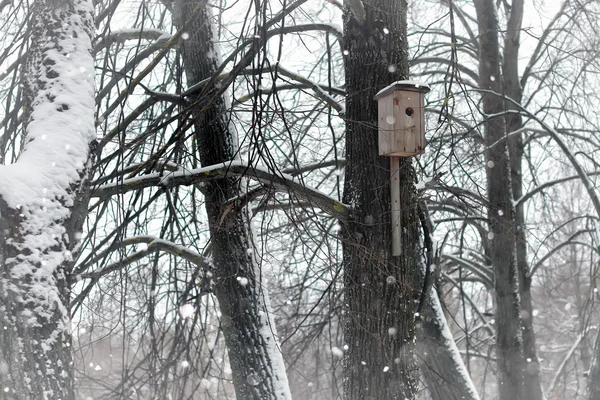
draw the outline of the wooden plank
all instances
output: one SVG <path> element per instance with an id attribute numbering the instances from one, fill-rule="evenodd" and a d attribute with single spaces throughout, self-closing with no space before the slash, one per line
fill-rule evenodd
<path id="1" fill-rule="evenodd" d="M 392 235 L 392 256 L 398 256 L 402 254 L 402 239 L 401 235 L 402 231 L 401 222 L 401 212 L 399 172 L 399 166 L 400 162 L 398 157 L 390 157 L 390 181 L 391 203 L 391 213 Z"/>

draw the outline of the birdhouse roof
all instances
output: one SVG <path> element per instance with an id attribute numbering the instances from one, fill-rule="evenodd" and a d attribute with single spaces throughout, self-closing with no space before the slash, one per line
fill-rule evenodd
<path id="1" fill-rule="evenodd" d="M 430 91 L 430 87 L 426 84 L 422 82 L 413 81 L 407 80 L 400 80 L 392 83 L 381 90 L 376 94 L 374 99 L 377 100 L 382 97 L 390 93 L 395 90 L 401 90 L 408 91 L 419 92 L 424 94 Z"/>

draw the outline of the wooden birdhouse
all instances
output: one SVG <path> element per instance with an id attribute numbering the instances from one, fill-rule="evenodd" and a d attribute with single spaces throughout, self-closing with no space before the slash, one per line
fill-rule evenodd
<path id="1" fill-rule="evenodd" d="M 423 153 L 425 148 L 424 96 L 430 89 L 426 84 L 410 81 L 397 81 L 378 92 L 375 97 L 378 102 L 378 137 L 379 155 L 390 157 L 390 183 L 392 234 L 392 255 L 397 256 L 401 255 L 402 245 L 402 233 L 401 220 L 402 214 L 400 193 L 399 168 L 400 162 L 398 157 L 410 157 Z"/>
<path id="2" fill-rule="evenodd" d="M 400 157 L 409 157 L 424 153 L 425 145 L 424 96 L 430 90 L 428 85 L 422 83 L 410 81 L 397 81 L 378 92 L 375 97 L 378 102 L 378 132 L 379 154 L 383 156 Z"/>

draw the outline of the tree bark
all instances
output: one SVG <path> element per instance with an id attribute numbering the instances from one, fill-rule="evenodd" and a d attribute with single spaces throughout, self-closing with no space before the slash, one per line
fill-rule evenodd
<path id="1" fill-rule="evenodd" d="M 94 117 L 94 67 L 90 44 L 94 31 L 92 2 L 87 0 L 48 0 L 34 2 L 31 23 L 31 43 L 24 75 L 26 98 L 25 118 L 27 122 L 21 154 L 15 164 L 0 167 L 0 326 L 0 398 L 22 400 L 39 399 L 74 400 L 69 308 L 70 286 L 69 274 L 73 265 L 73 255 L 87 210 L 88 186 L 92 144 L 95 138 Z"/>
<path id="2" fill-rule="evenodd" d="M 210 229 L 213 260 L 215 266 L 214 291 L 222 313 L 222 327 L 227 347 L 237 399 L 242 400 L 290 399 L 291 397 L 282 355 L 276 342 L 276 335 L 268 295 L 254 247 L 249 211 L 231 212 L 224 214 L 224 203 L 242 193 L 244 179 L 223 178 L 208 182 L 203 187 Z M 229 122 L 229 110 L 223 97 L 216 94 L 218 90 L 212 85 L 208 85 L 204 91 L 190 99 L 193 103 L 192 112 L 196 132 L 195 139 L 198 145 L 198 156 L 202 166 L 214 165 L 237 158 L 239 149 L 236 134 Z M 190 38 L 183 41 L 183 61 L 189 87 L 214 75 L 220 63 L 214 37 L 213 20 L 210 10 L 202 1 L 192 1 L 178 0 L 175 19 L 178 25 L 194 14 L 198 6 L 202 7 L 198 15 L 185 26 Z"/>
<path id="3" fill-rule="evenodd" d="M 522 338 L 520 318 L 520 305 L 516 258 L 515 219 L 508 152 L 504 117 L 487 117 L 484 123 L 484 134 L 488 148 L 485 155 L 489 207 L 488 212 L 491 251 L 490 258 L 495 274 L 497 339 L 496 344 L 499 394 L 501 400 L 522 400 L 523 376 L 523 367 Z M 501 63 L 498 38 L 499 28 L 493 0 L 474 0 L 479 31 L 479 84 L 481 89 L 493 91 L 498 94 L 502 94 L 502 77 L 500 69 Z M 501 96 L 493 93 L 482 93 L 483 112 L 488 116 L 503 113 L 504 106 Z"/>
<path id="4" fill-rule="evenodd" d="M 352 13 L 348 7 L 344 12 L 345 73 L 347 95 L 346 104 L 346 157 L 344 202 L 354 206 L 355 211 L 343 230 L 343 258 L 346 308 L 344 325 L 346 348 L 344 363 L 344 398 L 350 400 L 378 399 L 395 400 L 415 399 L 417 390 L 417 369 L 414 359 L 414 344 L 415 334 L 412 286 L 417 266 L 418 224 L 414 169 L 410 158 L 400 159 L 399 178 L 402 214 L 402 256 L 393 257 L 391 250 L 390 179 L 390 159 L 378 155 L 377 130 L 378 111 L 374 95 L 381 89 L 394 81 L 407 78 L 408 72 L 406 37 L 406 2 L 402 0 L 372 0 L 364 4 L 366 14 Z"/>
<path id="5" fill-rule="evenodd" d="M 523 389 L 524 397 L 531 400 L 542 400 L 543 396 L 540 378 L 540 371 L 533 325 L 533 310 L 531 290 L 532 279 L 527 258 L 527 240 L 525 232 L 525 219 L 523 202 L 516 206 L 514 217 L 516 248 L 516 256 L 518 273 L 523 343 L 523 356 L 525 360 L 525 367 L 523 379 L 524 383 Z M 520 40 L 524 5 L 522 0 L 513 0 L 508 18 L 503 55 L 503 75 L 504 95 L 520 103 L 522 99 L 522 89 L 520 83 L 518 64 Z M 519 199 L 523 194 L 522 172 L 523 146 L 523 134 L 513 134 L 507 138 L 509 154 L 512 192 L 514 199 Z M 507 133 L 511 133 L 523 128 L 522 116 L 516 114 L 512 114 L 505 117 Z M 505 110 L 517 110 L 513 103 L 506 101 Z"/>

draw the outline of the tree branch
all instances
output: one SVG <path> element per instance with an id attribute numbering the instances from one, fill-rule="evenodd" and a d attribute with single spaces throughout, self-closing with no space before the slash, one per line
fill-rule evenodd
<path id="1" fill-rule="evenodd" d="M 346 221 L 351 211 L 351 207 L 317 190 L 305 186 L 295 181 L 292 176 L 285 174 L 276 174 L 262 168 L 248 165 L 238 161 L 232 161 L 207 167 L 190 170 L 182 170 L 175 172 L 149 174 L 123 180 L 122 182 L 104 185 L 98 188 L 93 192 L 93 196 L 102 199 L 115 195 L 151 187 L 162 187 L 169 188 L 182 185 L 186 186 L 221 178 L 234 176 L 241 177 L 248 177 L 282 192 L 287 192 L 319 208 L 328 214 L 340 220 Z"/>

